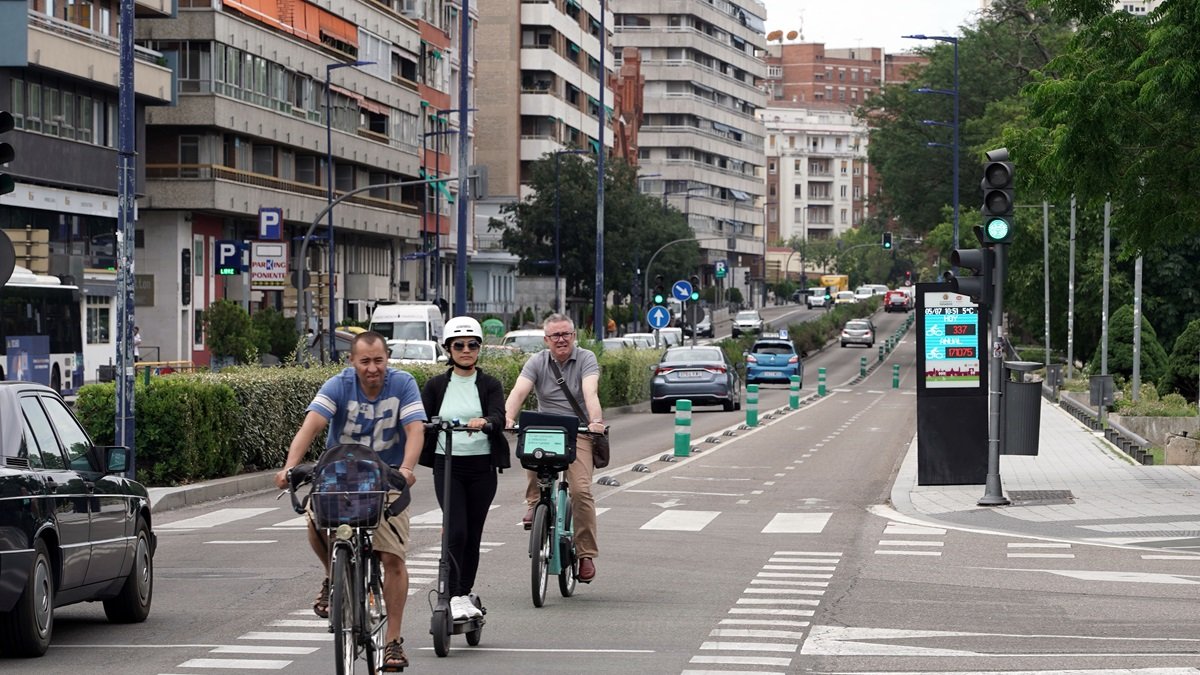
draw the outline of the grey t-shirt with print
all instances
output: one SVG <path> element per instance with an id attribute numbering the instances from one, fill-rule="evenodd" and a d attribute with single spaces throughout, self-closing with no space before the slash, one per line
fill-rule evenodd
<path id="1" fill-rule="evenodd" d="M 576 413 L 559 385 L 549 364 L 549 359 L 553 358 L 549 348 L 530 357 L 523 366 L 520 375 L 533 382 L 534 390 L 538 400 L 538 411 L 543 413 L 575 416 Z M 582 391 L 582 377 L 599 373 L 599 365 L 594 352 L 575 346 L 565 364 L 559 364 L 566 385 L 572 393 L 585 415 L 589 413 Z"/>

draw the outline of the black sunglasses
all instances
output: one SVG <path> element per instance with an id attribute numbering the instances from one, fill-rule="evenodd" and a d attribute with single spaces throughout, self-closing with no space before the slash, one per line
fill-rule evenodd
<path id="1" fill-rule="evenodd" d="M 478 351 L 481 346 L 481 342 L 474 340 L 464 342 L 458 341 L 451 343 L 451 346 L 454 351 Z"/>

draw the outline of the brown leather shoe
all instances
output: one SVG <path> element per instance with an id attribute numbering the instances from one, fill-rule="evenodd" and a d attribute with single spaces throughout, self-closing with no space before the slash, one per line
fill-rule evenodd
<path id="1" fill-rule="evenodd" d="M 529 507 L 522 520 L 523 527 L 526 531 L 531 529 L 536 505 Z"/>
<path id="2" fill-rule="evenodd" d="M 577 580 L 582 583 L 590 583 L 594 578 L 596 574 L 596 568 L 591 558 L 581 558 Z"/>

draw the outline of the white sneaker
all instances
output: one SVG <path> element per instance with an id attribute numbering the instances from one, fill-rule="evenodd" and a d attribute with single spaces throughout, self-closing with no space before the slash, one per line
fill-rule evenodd
<path id="1" fill-rule="evenodd" d="M 465 596 L 453 596 L 450 601 L 450 607 L 451 615 L 454 620 L 465 620 L 469 618 L 470 614 L 468 607 L 474 609 L 471 604 Z"/>
<path id="2" fill-rule="evenodd" d="M 479 607 L 476 606 L 473 601 L 472 596 L 461 596 L 464 602 L 464 605 L 467 611 L 468 618 L 475 618 L 482 617 L 483 614 Z"/>

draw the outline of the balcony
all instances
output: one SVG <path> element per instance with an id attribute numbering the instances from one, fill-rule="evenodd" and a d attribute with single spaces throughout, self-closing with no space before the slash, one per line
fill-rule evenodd
<path id="1" fill-rule="evenodd" d="M 119 82 L 119 42 L 114 38 L 31 10 L 29 14 L 28 47 L 28 65 L 49 69 L 116 89 Z M 135 47 L 134 86 L 136 94 L 165 103 L 172 101 L 172 70 L 166 66 L 161 54 L 141 47 Z"/>
<path id="2" fill-rule="evenodd" d="M 256 218 L 260 206 L 278 205 L 284 208 L 284 219 L 290 221 L 311 222 L 327 204 L 326 187 L 283 179 L 217 165 L 189 164 L 148 164 L 146 168 L 147 196 L 142 207 L 152 209 L 215 211 Z M 364 193 L 350 197 L 335 209 L 335 227 L 412 238 L 418 237 L 420 206 L 374 197 Z"/>

